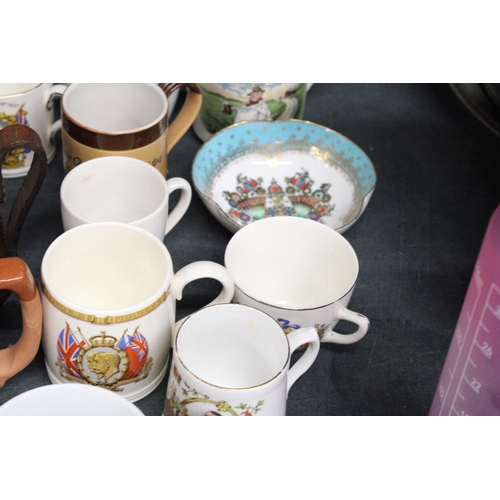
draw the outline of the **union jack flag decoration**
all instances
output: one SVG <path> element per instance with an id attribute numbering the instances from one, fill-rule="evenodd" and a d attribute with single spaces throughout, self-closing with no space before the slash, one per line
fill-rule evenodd
<path id="1" fill-rule="evenodd" d="M 146 338 L 136 329 L 133 335 L 124 334 L 119 343 L 118 347 L 127 353 L 129 360 L 129 366 L 123 378 L 128 379 L 137 376 L 143 368 L 147 360 L 148 354 L 148 344 Z"/>
<path id="2" fill-rule="evenodd" d="M 57 348 L 59 358 L 69 373 L 78 378 L 82 378 L 76 365 L 77 359 L 82 347 L 85 345 L 85 341 L 78 343 L 68 324 L 60 333 L 58 337 Z"/>
<path id="3" fill-rule="evenodd" d="M 26 117 L 27 113 L 23 108 L 24 105 L 22 105 L 17 112 L 15 116 L 16 120 L 17 123 L 23 125 L 27 126 L 28 125 L 28 121 Z"/>

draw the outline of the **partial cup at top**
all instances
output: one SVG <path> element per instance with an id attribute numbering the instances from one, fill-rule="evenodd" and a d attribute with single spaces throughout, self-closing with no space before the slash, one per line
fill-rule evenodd
<path id="1" fill-rule="evenodd" d="M 225 253 L 225 264 L 235 283 L 234 302 L 251 306 L 261 310 L 276 319 L 286 333 L 305 327 L 315 326 L 322 342 L 348 344 L 360 341 L 368 331 L 370 321 L 365 316 L 347 308 L 358 278 L 359 266 L 357 256 L 349 242 L 338 232 L 316 221 L 292 216 L 280 216 L 255 221 L 239 230 L 230 240 Z M 356 330 L 348 334 L 337 333 L 334 329 L 340 319 L 354 324 Z"/>
<path id="2" fill-rule="evenodd" d="M 49 83 L 0 83 L 0 129 L 16 124 L 28 126 L 37 132 L 40 138 L 49 163 L 55 155 L 56 150 L 55 135 L 61 127 L 61 120 L 55 121 L 53 99 L 60 97 L 66 88 L 65 84 L 56 85 Z M 33 153 L 29 148 L 20 148 L 11 152 L 1 165 L 3 177 L 21 177 L 26 175 L 32 163 Z"/>
<path id="3" fill-rule="evenodd" d="M 61 100 L 63 156 L 64 167 L 67 172 L 82 163 L 91 159 L 104 156 L 127 156 L 143 160 L 158 169 L 163 176 L 167 177 L 167 154 L 186 132 L 194 121 L 200 108 L 202 97 L 196 84 L 169 84 L 161 87 L 153 83 L 71 83 L 65 91 Z M 169 123 L 168 118 L 168 99 L 180 86 L 186 86 L 188 90 L 186 98 L 177 116 Z"/>
<path id="4" fill-rule="evenodd" d="M 269 121 L 295 119 L 302 119 L 307 92 L 312 84 L 299 83 L 197 83 L 203 95 L 202 106 L 193 126 L 195 132 L 202 141 L 206 141 L 214 134 L 226 127 L 236 123 L 247 121 Z"/>
<path id="5" fill-rule="evenodd" d="M 182 218 L 189 207 L 192 195 L 191 186 L 185 179 L 176 177 L 166 180 L 160 172 L 142 160 L 118 156 L 93 159 L 83 163 L 68 173 L 61 184 L 60 193 L 63 228 L 66 231 L 82 224 L 97 222 L 124 222 L 147 230 L 161 240 Z M 169 214 L 169 195 L 176 190 L 180 190 L 180 196 L 174 208 Z"/>

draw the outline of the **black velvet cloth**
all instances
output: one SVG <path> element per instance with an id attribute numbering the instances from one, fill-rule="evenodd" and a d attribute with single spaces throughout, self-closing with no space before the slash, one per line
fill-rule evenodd
<path id="1" fill-rule="evenodd" d="M 317 84 L 313 85 L 307 97 L 304 119 L 329 127 L 351 139 L 371 157 L 377 172 L 377 186 L 365 213 L 344 235 L 356 250 L 360 266 L 359 279 L 349 307 L 370 318 L 371 327 L 364 339 L 353 345 L 323 344 L 314 366 L 294 384 L 289 394 L 287 415 L 427 415 L 431 404 L 489 218 L 500 201 L 500 139 L 467 109 L 447 84 Z M 193 192 L 193 199 L 186 216 L 165 238 L 176 271 L 192 261 L 211 260 L 222 264 L 225 247 L 232 235 L 206 209 L 197 194 Z M 62 231 L 58 189 L 64 176 L 60 145 L 21 234 L 18 253 L 28 264 L 37 280 L 44 251 Z M 27 390 L 49 383 L 41 349 L 34 361 L 22 372 L 8 381 L 0 391 L 0 404 Z M 168 156 L 169 177 L 180 176 L 191 181 L 191 165 L 201 142 L 190 129 Z M 218 293 L 218 287 L 208 280 L 199 280 L 186 288 L 177 309 L 178 319 L 202 307 Z M 0 349 L 16 341 L 21 329 L 20 307 L 14 295 L 0 309 Z M 161 415 L 164 405 L 167 375 L 158 388 L 136 404 L 147 415 Z M 11 202 L 22 179 L 5 179 L 7 195 Z M 9 207 L 8 201 L 0 209 L 5 221 Z M 347 331 L 348 325 L 339 324 L 339 331 Z"/>

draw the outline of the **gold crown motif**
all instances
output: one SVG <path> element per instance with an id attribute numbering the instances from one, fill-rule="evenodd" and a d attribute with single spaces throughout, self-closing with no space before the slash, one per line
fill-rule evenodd
<path id="1" fill-rule="evenodd" d="M 117 339 L 111 336 L 107 335 L 105 331 L 100 331 L 100 335 L 91 337 L 89 341 L 92 347 L 114 347 L 117 341 Z"/>

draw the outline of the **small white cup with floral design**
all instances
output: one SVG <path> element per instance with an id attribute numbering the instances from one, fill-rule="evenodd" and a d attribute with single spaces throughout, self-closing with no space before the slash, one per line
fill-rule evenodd
<path id="1" fill-rule="evenodd" d="M 218 304 L 203 308 L 186 319 L 179 329 L 173 345 L 173 358 L 168 384 L 164 415 L 171 416 L 284 416 L 286 412 L 286 402 L 288 393 L 294 382 L 310 368 L 319 353 L 319 339 L 314 328 L 304 328 L 286 335 L 276 321 L 263 312 L 248 306 L 237 304 Z M 306 342 L 308 347 L 297 361 L 290 367 L 291 354 Z"/>

